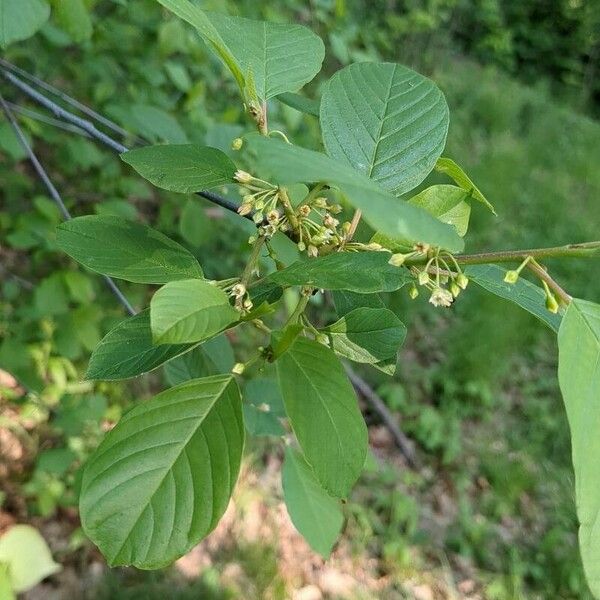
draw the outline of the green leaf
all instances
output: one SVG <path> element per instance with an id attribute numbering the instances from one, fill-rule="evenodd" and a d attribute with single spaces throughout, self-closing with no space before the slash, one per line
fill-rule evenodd
<path id="1" fill-rule="evenodd" d="M 272 23 L 225 15 L 218 13 L 205 13 L 236 60 L 245 75 L 251 74 L 259 99 L 265 100 L 285 92 L 294 92 L 313 79 L 320 70 L 324 58 L 325 50 L 322 40 L 311 30 L 301 25 Z"/>
<path id="2" fill-rule="evenodd" d="M 561 324 L 558 336 L 559 357 L 558 376 L 570 426 L 572 445 L 572 457 L 575 474 L 575 493 L 577 516 L 580 524 L 579 542 L 583 565 L 588 583 L 595 597 L 600 597 L 600 539 L 598 532 L 600 513 L 600 472 L 597 467 L 600 456 L 600 405 L 599 401 L 600 379 L 600 306 L 591 302 L 575 299 L 569 305 Z"/>
<path id="3" fill-rule="evenodd" d="M 61 570 L 61 566 L 53 561 L 51 553 L 45 540 L 36 529 L 28 525 L 14 525 L 0 539 L 0 564 L 8 565 L 8 574 L 12 589 L 18 593 L 28 591 L 47 577 Z"/>
<path id="4" fill-rule="evenodd" d="M 73 41 L 78 43 L 88 40 L 91 36 L 93 32 L 93 28 L 89 12 L 83 0 L 52 0 L 53 14 L 61 28 L 67 32 Z"/>
<path id="5" fill-rule="evenodd" d="M 100 549 L 110 565 L 133 565 L 139 568 L 154 569 L 164 567 L 185 553 L 213 530 L 226 509 L 239 472 L 244 442 L 244 432 L 239 391 L 231 376 L 216 376 L 191 381 L 165 391 L 147 402 L 135 405 L 106 436 L 85 467 L 80 500 L 80 512 L 84 531 Z"/>
<path id="6" fill-rule="evenodd" d="M 495 215 L 497 214 L 494 208 L 479 189 L 458 164 L 450 158 L 440 157 L 435 166 L 435 170 L 445 174 L 451 178 L 456 184 L 467 192 L 474 199 L 482 203 Z"/>
<path id="7" fill-rule="evenodd" d="M 204 342 L 190 351 L 172 360 L 165 365 L 165 375 L 169 385 L 174 386 L 192 379 L 218 374 L 229 373 L 234 365 L 234 358 L 233 351 L 226 335 L 222 334 Z"/>
<path id="8" fill-rule="evenodd" d="M 375 229 L 393 237 L 399 237 L 417 242 L 425 242 L 455 252 L 462 251 L 464 243 L 453 228 L 441 222 L 423 210 L 398 199 L 375 182 L 352 168 L 321 153 L 288 144 L 280 140 L 270 139 L 257 135 L 247 135 L 246 139 L 248 148 L 255 153 L 255 161 L 259 169 L 270 175 L 280 184 L 327 182 L 336 186 L 347 195 L 352 204 L 363 211 L 363 218 Z"/>
<path id="9" fill-rule="evenodd" d="M 318 119 L 320 112 L 320 100 L 312 99 L 306 97 L 295 93 L 286 92 L 278 95 L 277 99 L 284 104 L 300 112 L 317 117 Z"/>
<path id="10" fill-rule="evenodd" d="M 187 351 L 191 348 L 192 344 L 163 345 L 157 346 L 153 344 L 150 322 L 150 311 L 146 310 L 136 315 L 124 320 L 111 330 L 101 341 L 94 350 L 90 359 L 85 379 L 96 380 L 117 380 L 135 377 L 154 370 L 162 364 Z"/>
<path id="11" fill-rule="evenodd" d="M 202 269 L 192 254 L 180 245 L 159 232 L 149 227 L 113 216 L 93 216 L 89 215 L 72 219 L 61 224 L 57 229 L 57 243 L 62 250 L 77 261 L 93 271 L 136 283 L 159 284 L 177 280 L 203 276 Z"/>
<path id="12" fill-rule="evenodd" d="M 243 406 L 245 427 L 250 434 L 256 436 L 283 436 L 286 432 L 280 421 L 286 415 L 277 380 L 264 377 L 250 380 L 245 386 L 243 395 L 245 401 Z"/>
<path id="13" fill-rule="evenodd" d="M 449 123 L 449 110 L 443 94 L 433 81 L 401 65 L 390 63 L 362 63 L 351 65 L 337 72 L 325 86 L 321 102 L 320 117 L 324 143 L 328 154 L 335 159 L 346 162 L 362 173 L 376 181 L 384 188 L 399 196 L 415 188 L 431 172 L 445 145 Z"/>
<path id="14" fill-rule="evenodd" d="M 9 568 L 8 564 L 0 563 L 0 597 L 3 600 L 16 600 L 16 596 L 14 591 L 10 579 Z"/>
<path id="15" fill-rule="evenodd" d="M 379 294 L 360 294 L 346 290 L 339 290 L 332 293 L 335 306 L 338 317 L 342 317 L 357 308 L 365 307 L 368 308 L 385 308 L 385 305 Z M 395 355 L 371 365 L 387 375 L 391 376 L 395 373 L 397 362 L 397 356 Z"/>
<path id="16" fill-rule="evenodd" d="M 0 0 L 0 47 L 5 48 L 10 44 L 14 42 L 24 40 L 34 35 L 44 24 L 48 19 L 50 15 L 50 6 L 43 0 Z"/>
<path id="17" fill-rule="evenodd" d="M 245 90 L 245 81 L 244 76 L 236 59 L 221 37 L 219 33 L 208 17 L 206 13 L 197 6 L 190 3 L 189 0 L 156 0 L 163 6 L 171 11 L 180 18 L 184 20 L 194 27 L 207 44 L 212 48 L 230 70 L 234 77 L 241 91 Z"/>
<path id="18" fill-rule="evenodd" d="M 471 210 L 470 204 L 466 200 L 470 197 L 463 189 L 450 185 L 436 185 L 426 189 L 408 200 L 409 204 L 420 207 L 441 221 L 454 227 L 458 235 L 464 237 L 468 229 Z M 372 237 L 371 240 L 394 252 L 410 252 L 414 244 L 409 240 L 398 237 L 394 238 L 377 231 Z"/>
<path id="19" fill-rule="evenodd" d="M 344 519 L 339 500 L 332 497 L 322 488 L 309 466 L 301 455 L 289 446 L 286 450 L 282 473 L 282 483 L 285 503 L 292 522 L 301 535 L 305 538 L 313 550 L 317 552 L 326 559 L 329 555 L 341 531 Z"/>
<path id="20" fill-rule="evenodd" d="M 488 291 L 498 296 L 514 303 L 533 315 L 556 332 L 559 328 L 562 318 L 562 314 L 554 314 L 548 311 L 545 305 L 545 294 L 543 290 L 522 277 L 514 284 L 504 282 L 506 270 L 496 265 L 474 265 L 466 268 L 465 273 L 470 279 Z"/>
<path id="21" fill-rule="evenodd" d="M 184 145 L 166 145 L 148 146 L 128 151 L 120 155 L 122 160 L 133 167 L 139 174 L 157 187 L 173 192 L 186 193 L 192 193 L 233 182 L 236 166 L 227 155 L 218 149 L 191 144 Z"/>
<path id="22" fill-rule="evenodd" d="M 318 36 L 304 26 L 269 23 L 204 11 L 187 0 L 158 0 L 161 4 L 192 25 L 229 68 L 237 82 L 245 101 L 255 100 L 254 96 L 263 101 L 284 92 L 295 92 L 319 73 L 324 56 L 324 44 Z"/>
<path id="23" fill-rule="evenodd" d="M 466 191 L 456 186 L 448 185 L 436 185 L 427 188 L 407 201 L 414 206 L 419 206 L 443 222 L 453 226 L 462 238 L 467 233 L 471 210 L 470 204 L 466 201 L 469 197 Z"/>
<path id="24" fill-rule="evenodd" d="M 359 293 L 366 294 L 382 291 L 396 291 L 412 280 L 407 270 L 389 265 L 390 254 L 386 252 L 340 252 L 311 259 L 307 259 L 294 263 L 285 269 L 273 273 L 269 276 L 269 280 L 281 286 L 310 285 L 317 288 L 333 290 L 348 290 Z"/>
<path id="25" fill-rule="evenodd" d="M 336 312 L 338 317 L 342 317 L 357 308 L 365 307 L 366 308 L 385 308 L 385 305 L 379 294 L 359 294 L 346 290 L 335 290 L 332 294 Z"/>
<path id="26" fill-rule="evenodd" d="M 406 327 L 393 312 L 385 308 L 368 308 L 364 307 L 353 310 L 344 316 L 335 323 L 326 327 L 322 330 L 331 337 L 333 349 L 337 354 L 359 363 L 376 363 L 395 356 L 406 336 Z"/>
<path id="27" fill-rule="evenodd" d="M 345 498 L 361 473 L 367 450 L 367 432 L 354 391 L 339 360 L 329 348 L 304 337 L 298 337 L 290 348 L 276 362 L 278 377 L 286 411 L 291 425 L 305 456 L 322 486 L 334 496 Z"/>
<path id="28" fill-rule="evenodd" d="M 168 283 L 157 291 L 151 300 L 150 315 L 152 333 L 155 344 L 175 344 L 199 342 L 212 337 L 239 320 L 240 313 L 231 306 L 227 294 L 213 284 L 203 280 L 192 279 Z"/>

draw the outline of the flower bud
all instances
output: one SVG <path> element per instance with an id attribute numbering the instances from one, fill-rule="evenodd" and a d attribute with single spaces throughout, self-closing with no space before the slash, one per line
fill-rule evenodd
<path id="1" fill-rule="evenodd" d="M 405 261 L 405 255 L 401 253 L 396 253 L 398 254 L 393 254 L 389 260 L 389 264 L 393 266 L 399 267 L 403 265 Z"/>
<path id="2" fill-rule="evenodd" d="M 515 284 L 518 281 L 519 277 L 519 272 L 515 270 L 511 270 L 507 271 L 504 278 L 504 282 L 511 284 Z"/>
<path id="3" fill-rule="evenodd" d="M 264 216 L 262 212 L 261 211 L 257 211 L 253 216 L 252 218 L 255 223 L 257 224 L 261 223 L 264 219 Z"/>
<path id="4" fill-rule="evenodd" d="M 318 253 L 318 251 L 317 247 L 312 244 L 309 244 L 308 249 L 308 255 L 311 257 L 317 257 Z"/>
<path id="5" fill-rule="evenodd" d="M 421 285 L 425 285 L 430 282 L 430 277 L 427 271 L 421 271 L 418 276 L 418 283 Z"/>
<path id="6" fill-rule="evenodd" d="M 469 281 L 468 277 L 463 273 L 459 273 L 456 278 L 456 282 L 459 287 L 463 290 L 467 288 Z"/>
<path id="7" fill-rule="evenodd" d="M 371 251 L 380 251 L 384 250 L 383 245 L 382 247 L 379 243 L 373 242 L 369 242 L 366 246 L 367 249 Z"/>
<path id="8" fill-rule="evenodd" d="M 304 242 L 300 241 L 297 245 L 299 251 L 304 252 L 302 251 L 306 250 L 306 246 Z"/>
<path id="9" fill-rule="evenodd" d="M 324 197 L 318 197 L 313 200 L 313 204 L 315 207 L 324 209 L 327 208 L 327 199 Z"/>
<path id="10" fill-rule="evenodd" d="M 237 151 L 241 149 L 243 145 L 243 140 L 240 138 L 235 138 L 232 142 L 232 150 Z"/>
<path id="11" fill-rule="evenodd" d="M 257 236 L 255 235 L 253 235 L 249 237 L 248 242 L 249 245 L 253 245 L 257 240 Z"/>
<path id="12" fill-rule="evenodd" d="M 253 208 L 252 204 L 245 202 L 238 207 L 237 211 L 242 217 L 251 213 Z"/>
<path id="13" fill-rule="evenodd" d="M 254 178 L 253 179 L 252 175 L 242 170 L 238 170 L 235 172 L 234 179 L 238 182 L 243 184 L 247 184 L 252 182 Z"/>
<path id="14" fill-rule="evenodd" d="M 343 209 L 341 205 L 339 204 L 335 204 L 330 207 L 330 212 L 334 214 L 338 214 L 341 213 Z"/>
<path id="15" fill-rule="evenodd" d="M 242 375 L 245 369 L 245 365 L 242 363 L 236 363 L 233 367 L 231 371 L 233 373 L 238 375 Z"/>
<path id="16" fill-rule="evenodd" d="M 461 293 L 461 289 L 456 282 L 453 281 L 450 286 L 450 291 L 454 298 L 457 298 L 460 293 Z"/>
<path id="17" fill-rule="evenodd" d="M 246 298 L 243 302 L 243 308 L 248 311 L 252 309 L 253 305 L 253 303 L 250 299 Z"/>
<path id="18" fill-rule="evenodd" d="M 410 289 L 409 290 L 409 294 L 410 298 L 414 300 L 415 299 L 418 297 L 419 293 L 418 289 L 414 283 L 413 283 Z"/>

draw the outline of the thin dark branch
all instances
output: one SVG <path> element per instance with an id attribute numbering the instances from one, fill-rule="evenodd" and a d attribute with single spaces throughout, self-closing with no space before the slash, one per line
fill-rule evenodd
<path id="1" fill-rule="evenodd" d="M 127 148 L 123 145 L 97 129 L 93 123 L 75 115 L 66 110 L 21 80 L 6 69 L 0 69 L 6 79 L 35 101 L 51 111 L 55 116 L 73 124 L 79 127 L 95 138 L 119 153 L 127 152 Z"/>
<path id="2" fill-rule="evenodd" d="M 5 114 L 23 148 L 26 152 L 31 163 L 34 169 L 46 187 L 50 195 L 57 205 L 61 213 L 66 221 L 72 218 L 62 199 L 58 191 L 48 176 L 44 168 L 33 151 L 28 142 L 13 113 L 2 95 L 0 93 L 0 106 Z M 136 314 L 135 310 L 110 277 L 103 275 L 104 279 L 111 290 L 128 312 L 132 315 Z"/>
<path id="3" fill-rule="evenodd" d="M 128 148 L 96 128 L 94 124 L 71 113 L 58 105 L 5 69 L 0 68 L 3 75 L 9 81 L 32 99 L 53 112 L 57 117 L 77 126 L 87 132 L 90 136 L 99 141 L 120 154 L 128 151 Z M 237 213 L 238 207 L 235 202 L 229 200 L 215 193 L 207 191 L 199 191 L 198 195 L 232 212 Z M 244 215 L 248 219 L 252 219 L 252 215 Z"/>
<path id="4" fill-rule="evenodd" d="M 7 69 L 17 74 L 33 83 L 42 89 L 55 95 L 60 98 L 65 102 L 89 117 L 97 121 L 114 132 L 125 137 L 130 137 L 129 133 L 115 123 L 67 94 L 61 90 L 44 81 L 4 59 L 0 58 L 0 65 Z"/>
<path id="5" fill-rule="evenodd" d="M 371 405 L 381 418 L 384 423 L 392 434 L 398 447 L 411 468 L 416 469 L 420 468 L 420 462 L 414 450 L 413 444 L 401 430 L 396 420 L 383 401 L 369 385 L 348 365 L 344 363 L 344 367 L 349 378 L 354 387 Z"/>
<path id="6" fill-rule="evenodd" d="M 53 118 L 19 105 L 6 101 L 8 106 L 10 107 L 13 112 L 23 116 L 58 128 L 63 130 L 81 135 L 88 138 L 92 138 L 89 134 L 78 127 Z"/>

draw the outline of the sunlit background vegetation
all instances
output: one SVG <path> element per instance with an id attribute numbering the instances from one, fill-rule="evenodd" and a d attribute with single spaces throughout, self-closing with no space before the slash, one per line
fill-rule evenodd
<path id="1" fill-rule="evenodd" d="M 341 542 L 328 563 L 314 556 L 293 529 L 283 509 L 279 477 L 282 446 L 276 438 L 252 438 L 248 445 L 240 484 L 229 512 L 213 536 L 170 569 L 154 573 L 106 568 L 101 556 L 80 532 L 76 510 L 80 468 L 105 431 L 131 406 L 154 393 L 163 384 L 160 371 L 123 385 L 82 381 L 90 350 L 125 315 L 98 277 L 81 269 L 56 249 L 55 230 L 61 215 L 33 173 L 7 122 L 0 121 L 0 533 L 15 523 L 32 523 L 45 537 L 63 570 L 26 594 L 25 598 L 162 599 L 297 599 L 582 599 L 589 598 L 578 555 L 569 436 L 555 374 L 556 338 L 529 315 L 471 287 L 449 311 L 435 310 L 423 300 L 411 301 L 402 290 L 389 299 L 411 331 L 393 379 L 371 370 L 361 373 L 395 413 L 423 463 L 416 471 L 407 466 L 385 426 L 365 407 L 373 452 L 366 471 L 345 508 L 347 523 Z M 352 62 L 386 60 L 403 63 L 431 76 L 446 93 L 452 116 L 446 155 L 459 160 L 497 208 L 498 218 L 476 207 L 467 251 L 554 245 L 597 239 L 600 221 L 600 4 L 588 0 L 208 0 L 201 6 L 248 17 L 307 24 L 323 37 L 329 52 L 323 73 L 304 90 L 312 98 L 335 69 Z M 194 32 L 150 0 L 88 0 L 89 19 L 71 25 L 52 20 L 32 39 L 9 47 L 3 57 L 56 85 L 147 141 L 197 141 L 229 150 L 232 139 L 249 127 L 231 81 Z M 86 139 L 20 114 L 32 144 L 74 214 L 112 214 L 149 223 L 191 248 L 211 277 L 229 277 L 244 265 L 249 232 L 245 224 L 199 199 L 157 192 L 119 161 L 118 156 Z M 595 262 L 551 264 L 559 281 L 574 295 L 600 301 L 600 269 Z M 299 143 L 319 149 L 318 121 L 273 100 L 270 119 Z M 40 111 L 1 79 L 0 92 L 11 102 Z M 129 284 L 124 290 L 137 307 L 147 302 L 149 289 Z M 248 338 L 233 338 L 237 357 L 243 359 Z M 327 302 L 318 309 L 323 322 L 334 313 Z"/>

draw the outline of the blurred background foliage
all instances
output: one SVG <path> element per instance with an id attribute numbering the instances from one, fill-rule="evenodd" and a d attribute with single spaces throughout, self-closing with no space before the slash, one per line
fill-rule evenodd
<path id="1" fill-rule="evenodd" d="M 322 566 L 289 531 L 289 523 L 276 519 L 250 535 L 258 514 L 281 510 L 277 470 L 282 446 L 273 438 L 252 438 L 236 504 L 237 527 L 227 524 L 234 537 L 216 534 L 195 563 L 148 575 L 121 568 L 109 573 L 78 528 L 76 511 L 79 469 L 106 429 L 134 402 L 150 396 L 163 384 L 160 371 L 126 384 L 93 383 L 82 380 L 90 350 L 124 315 L 102 282 L 57 251 L 54 230 L 61 216 L 33 173 L 6 120 L 0 123 L 0 532 L 15 522 L 31 522 L 44 533 L 64 570 L 29 597 L 150 598 L 403 598 L 570 599 L 589 598 L 577 551 L 569 436 L 555 375 L 556 339 L 530 316 L 471 287 L 450 311 L 438 311 L 399 292 L 387 298 L 410 328 L 394 379 L 372 372 L 363 374 L 401 420 L 402 428 L 414 442 L 425 466 L 416 473 L 407 468 L 377 417 L 366 410 L 374 456 L 348 505 L 346 533 L 329 566 Z M 431 76 L 445 91 L 452 113 L 447 155 L 460 161 L 497 208 L 498 218 L 475 209 L 467 251 L 553 245 L 597 239 L 600 220 L 600 123 L 600 2 L 578 0 L 204 0 L 202 7 L 253 18 L 304 23 L 321 34 L 329 50 L 323 72 L 304 92 L 313 98 L 334 70 L 353 61 L 388 60 L 406 64 Z M 200 142 L 228 150 L 232 139 L 249 127 L 230 80 L 193 31 L 148 0 L 84 0 L 85 10 L 70 11 L 56 1 L 53 17 L 33 39 L 12 45 L 3 56 L 105 114 L 139 138 L 151 142 Z M 20 122 L 74 215 L 97 213 L 143 220 L 185 244 L 197 255 L 209 277 L 230 277 L 243 267 L 249 233 L 247 224 L 198 199 L 157 192 L 126 168 L 114 154 L 90 141 L 20 112 Z M 572 295 L 600 299 L 600 268 L 592 262 L 549 264 Z M 299 144 L 319 148 L 318 120 L 272 101 L 269 118 Z M 152 291 L 140 286 L 120 285 L 136 307 L 144 306 Z M 41 112 L 1 79 L 0 92 L 12 103 Z M 238 360 L 253 340 L 232 338 Z M 318 308 L 323 323 L 334 314 L 328 302 Z"/>

